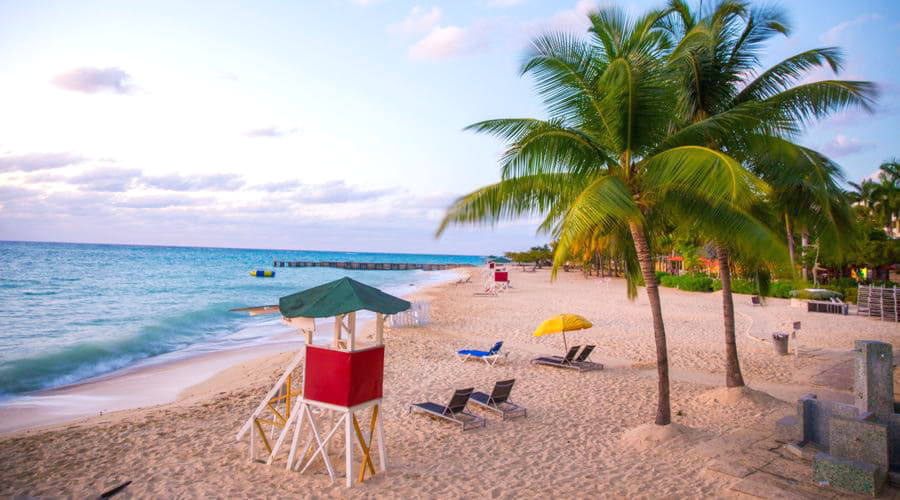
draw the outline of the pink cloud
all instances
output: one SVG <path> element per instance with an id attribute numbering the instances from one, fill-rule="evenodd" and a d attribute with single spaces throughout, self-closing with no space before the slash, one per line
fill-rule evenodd
<path id="1" fill-rule="evenodd" d="M 838 134 L 822 147 L 822 151 L 827 155 L 833 157 L 839 157 L 853 155 L 876 147 L 874 143 L 866 142 L 856 138 L 848 137 L 842 134 Z"/>
<path id="2" fill-rule="evenodd" d="M 435 27 L 430 33 L 410 47 L 408 53 L 412 59 L 425 60 L 442 60 L 474 52 L 489 46 L 489 35 L 491 31 L 487 23 L 480 23 L 469 27 L 451 26 Z"/>
<path id="3" fill-rule="evenodd" d="M 49 82 L 57 87 L 64 90 L 89 94 L 101 93 L 130 94 L 136 89 L 131 82 L 131 76 L 119 67 L 98 68 L 94 67 L 78 67 L 56 76 Z"/>

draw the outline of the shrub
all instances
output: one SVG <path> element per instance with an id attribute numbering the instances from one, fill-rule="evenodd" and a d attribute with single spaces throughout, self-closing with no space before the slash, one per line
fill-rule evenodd
<path id="1" fill-rule="evenodd" d="M 677 287 L 678 283 L 680 277 L 678 276 L 666 274 L 660 278 L 660 285 L 666 287 L 672 288 Z"/>
<path id="2" fill-rule="evenodd" d="M 790 298 L 790 293 L 793 289 L 793 284 L 788 281 L 779 281 L 771 283 L 769 296 L 773 297 L 782 298 Z"/>
<path id="3" fill-rule="evenodd" d="M 712 289 L 713 280 L 708 277 L 700 275 L 688 275 L 680 277 L 678 288 L 685 291 L 694 291 L 711 292 L 713 288 Z"/>
<path id="4" fill-rule="evenodd" d="M 731 282 L 732 286 L 732 293 L 740 294 L 755 295 L 757 294 L 757 286 L 755 281 L 746 279 L 733 278 Z M 712 291 L 718 291 L 722 289 L 722 284 L 720 279 L 714 279 L 712 285 Z"/>

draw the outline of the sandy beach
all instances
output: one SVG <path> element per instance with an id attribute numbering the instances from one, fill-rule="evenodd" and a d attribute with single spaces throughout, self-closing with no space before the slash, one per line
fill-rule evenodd
<path id="1" fill-rule="evenodd" d="M 650 314 L 643 289 L 635 301 L 627 300 L 624 282 L 561 272 L 553 284 L 547 269 L 531 273 L 512 271 L 513 289 L 493 298 L 472 295 L 481 287 L 475 269 L 471 283 L 434 285 L 412 298 L 431 301 L 431 322 L 427 327 L 390 329 L 386 333 L 384 424 L 388 461 L 388 471 L 348 490 L 339 482 L 331 484 L 321 464 L 303 475 L 272 466 L 247 461 L 247 441 L 235 442 L 234 435 L 295 353 L 290 351 L 234 360 L 210 378 L 181 392 L 173 403 L 112 412 L 42 429 L 20 430 L 0 437 L 0 496 L 89 497 L 129 480 L 133 482 L 118 497 L 200 497 L 215 498 L 358 497 L 419 498 L 443 496 L 504 498 L 523 497 L 682 498 L 775 496 L 780 484 L 793 480 L 791 497 L 831 498 L 839 493 L 812 484 L 808 466 L 781 452 L 771 436 L 775 420 L 793 412 L 795 399 L 810 391 L 847 401 L 851 396 L 843 378 L 821 375 L 844 362 L 855 338 L 900 343 L 897 325 L 858 317 L 810 314 L 784 300 L 770 299 L 764 307 L 752 307 L 748 296 L 736 295 L 738 344 L 744 376 L 753 390 L 737 394 L 724 390 L 721 295 L 661 289 L 672 371 L 672 399 L 676 435 L 657 444 L 652 428 L 638 427 L 653 421 L 656 387 Z M 471 387 L 488 392 L 496 380 L 516 378 L 512 399 L 528 409 L 528 418 L 505 421 L 473 408 L 488 419 L 486 428 L 463 433 L 456 426 L 407 412 L 410 402 L 446 402 L 454 388 Z M 531 337 L 541 320 L 562 312 L 581 314 L 595 323 L 593 329 L 568 334 L 569 344 L 597 345 L 593 360 L 605 364 L 605 370 L 581 373 L 529 364 L 534 355 L 563 353 L 561 336 Z M 463 348 L 486 348 L 502 339 L 509 361 L 491 368 L 476 360 L 460 364 L 453 352 Z M 776 331 L 788 331 L 792 321 L 802 321 L 800 356 L 776 356 L 766 338 Z M 159 382 L 133 376 L 129 390 L 138 390 Z"/>

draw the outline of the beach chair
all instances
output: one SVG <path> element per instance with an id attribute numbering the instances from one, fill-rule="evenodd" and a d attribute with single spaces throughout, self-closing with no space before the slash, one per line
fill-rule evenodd
<path id="1" fill-rule="evenodd" d="M 533 359 L 531 363 L 564 368 L 580 371 L 599 370 L 603 369 L 603 364 L 586 361 L 593 350 L 595 346 L 586 346 L 581 356 L 576 359 L 576 354 L 580 346 L 573 346 L 568 352 L 565 357 L 552 356 L 548 357 L 541 357 Z"/>
<path id="2" fill-rule="evenodd" d="M 457 351 L 457 354 L 461 362 L 465 362 L 469 359 L 480 359 L 490 366 L 492 366 L 502 357 L 507 357 L 508 353 L 500 352 L 503 342 L 499 341 L 488 351 L 474 350 L 466 349 Z"/>
<path id="3" fill-rule="evenodd" d="M 474 389 L 468 388 L 455 391 L 449 403 L 445 406 L 430 402 L 419 403 L 410 405 L 408 413 L 415 411 L 426 413 L 435 417 L 450 421 L 461 425 L 463 431 L 473 428 L 485 426 L 485 419 L 479 416 L 464 411 Z"/>
<path id="4" fill-rule="evenodd" d="M 591 363 L 587 360 L 592 353 L 595 348 L 595 345 L 586 345 L 581 351 L 571 362 L 574 363 Z M 561 360 L 564 359 L 562 356 L 549 356 L 552 358 Z"/>
<path id="5" fill-rule="evenodd" d="M 543 357 L 539 357 L 531 360 L 531 363 L 536 364 L 542 364 L 555 366 L 570 365 L 579 351 L 580 346 L 572 346 L 564 357 L 553 356 Z"/>
<path id="6" fill-rule="evenodd" d="M 523 417 L 527 416 L 527 410 L 523 407 L 517 405 L 509 400 L 510 394 L 516 379 L 497 381 L 490 395 L 480 392 L 474 392 L 471 396 L 471 401 L 475 404 L 484 408 L 501 414 L 503 421 L 508 418 Z"/>

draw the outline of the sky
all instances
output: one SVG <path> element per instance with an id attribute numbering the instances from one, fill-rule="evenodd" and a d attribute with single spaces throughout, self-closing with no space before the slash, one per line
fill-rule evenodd
<path id="1" fill-rule="evenodd" d="M 456 197 L 500 179 L 497 161 L 504 145 L 495 139 L 462 131 L 466 125 L 489 118 L 546 116 L 529 79 L 517 75 L 529 39 L 545 31 L 586 31 L 586 13 L 600 3 L 589 0 L 462 0 L 435 2 L 389 0 L 125 2 L 1 0 L 0 17 L 0 240 L 21 240 L 260 248 L 484 254 L 521 249 L 548 241 L 529 220 L 505 222 L 494 227 L 452 229 L 436 240 L 433 234 L 445 209 Z M 792 19 L 793 35 L 774 40 L 762 61 L 768 66 L 800 51 L 821 46 L 841 46 L 847 62 L 839 78 L 876 81 L 881 91 L 874 114 L 850 110 L 811 126 L 799 142 L 827 153 L 844 168 L 847 179 L 855 182 L 874 173 L 881 162 L 900 153 L 900 1 L 791 0 L 781 3 Z M 661 5 L 660 1 L 618 2 L 631 13 Z M 810 78 L 834 78 L 830 71 L 819 71 Z"/>

